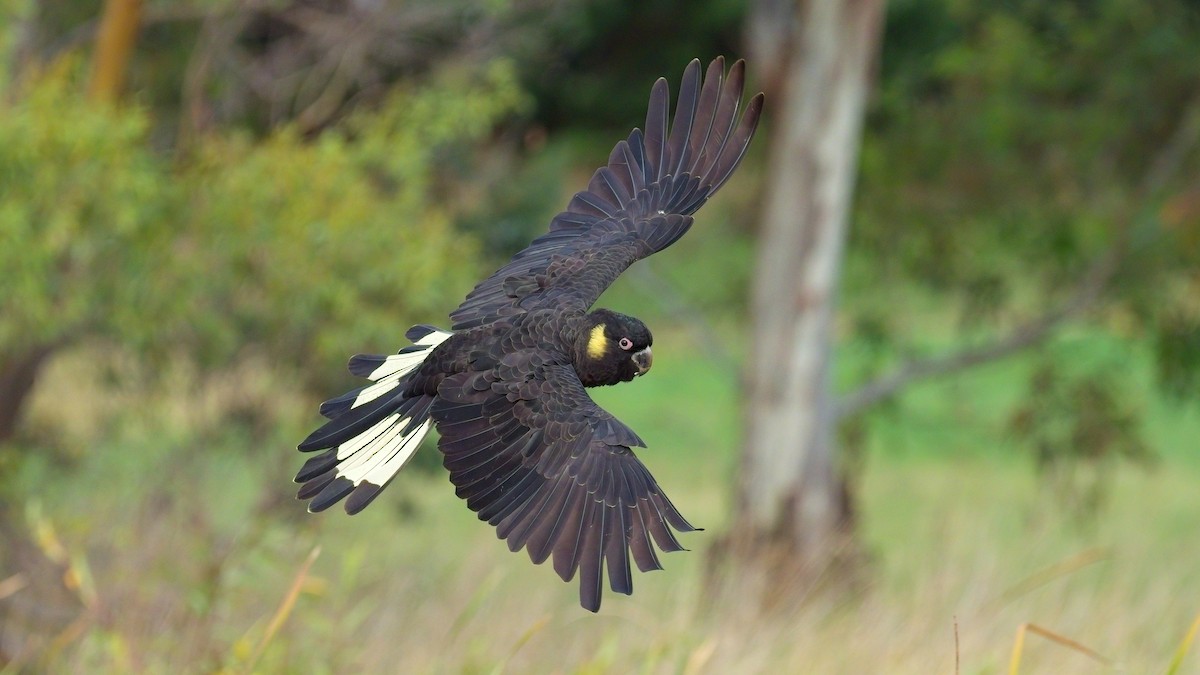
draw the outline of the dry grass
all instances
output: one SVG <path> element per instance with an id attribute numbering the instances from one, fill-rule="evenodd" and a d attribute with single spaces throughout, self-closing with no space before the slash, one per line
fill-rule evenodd
<path id="1" fill-rule="evenodd" d="M 459 505 L 440 479 L 411 478 L 394 487 L 414 501 L 419 516 L 402 520 L 386 508 L 353 520 L 336 513 L 291 526 L 284 517 L 258 539 L 213 547 L 213 530 L 190 530 L 176 519 L 204 504 L 181 500 L 153 518 L 144 504 L 124 522 L 106 508 L 103 526 L 79 533 L 65 546 L 89 553 L 101 609 L 90 628 L 53 656 L 52 664 L 77 672 L 240 670 L 257 659 L 246 650 L 264 644 L 257 672 L 535 672 L 756 673 L 760 672 L 903 673 L 954 672 L 956 618 L 964 673 L 1005 672 L 1017 628 L 1031 622 L 1073 639 L 1115 661 L 1113 672 L 1163 672 L 1196 610 L 1196 545 L 1185 531 L 1171 532 L 1181 515 L 1200 513 L 1200 500 L 1188 493 L 1196 474 L 1162 474 L 1123 481 L 1116 521 L 1087 536 L 1038 512 L 1022 489 L 1023 473 L 988 465 L 918 466 L 877 464 L 867 501 L 864 533 L 873 553 L 869 588 L 851 597 L 818 597 L 767 617 L 735 591 L 714 607 L 704 602 L 702 564 L 710 533 L 690 536 L 694 552 L 669 556 L 666 571 L 639 577 L 633 598 L 611 597 L 598 617 L 576 607 L 573 587 L 558 582 L 550 570 L 512 555 Z M 1048 641 L 1025 641 L 1020 672 L 1089 673 L 1103 671 L 1093 659 Z M 1011 598 L 1010 590 L 1099 540 L 1112 554 Z M 909 492 L 908 523 L 892 531 L 875 514 L 893 508 L 887 493 Z M 299 594 L 290 616 L 270 638 L 260 636 L 290 587 Z M 295 572 L 318 541 L 327 551 L 307 575 Z M 679 495 L 682 505 L 712 498 L 705 489 Z"/>
<path id="2" fill-rule="evenodd" d="M 87 570 L 85 621 L 32 662 L 55 672 L 159 672 L 670 673 L 1004 673 L 1017 660 L 1020 673 L 1200 672 L 1200 655 L 1188 654 L 1200 607 L 1199 467 L 1185 463 L 1166 464 L 1153 473 L 1120 472 L 1107 514 L 1083 528 L 1058 516 L 1022 461 L 1014 459 L 906 460 L 872 457 L 862 483 L 861 537 L 870 558 L 863 587 L 850 594 L 810 594 L 805 602 L 764 615 L 737 574 L 726 574 L 721 595 L 705 587 L 705 552 L 723 526 L 729 499 L 721 468 L 732 464 L 728 446 L 688 457 L 708 465 L 701 472 L 649 452 L 648 460 L 681 509 L 710 530 L 684 539 L 694 551 L 665 556 L 666 571 L 636 576 L 633 598 L 608 594 L 599 616 L 578 608 L 575 587 L 508 551 L 455 497 L 442 475 L 404 474 L 373 509 L 351 519 L 338 512 L 309 517 L 291 497 L 290 473 L 299 460 L 288 447 L 303 423 L 280 411 L 277 429 L 264 432 L 207 428 L 226 400 L 266 400 L 287 383 L 258 366 L 245 370 L 237 385 L 179 374 L 169 395 L 120 420 L 111 442 L 68 448 L 78 464 L 65 473 L 51 463 L 32 462 L 24 479 L 31 526 L 52 532 L 68 569 Z M 1111 658 L 1111 667 L 1052 640 L 1026 638 L 1014 660 L 1014 634 L 1031 624 Z M 0 574 L 5 593 L 21 594 L 20 578 Z M 53 419 L 43 398 L 39 420 Z M 71 384 L 88 397 L 86 379 Z"/>

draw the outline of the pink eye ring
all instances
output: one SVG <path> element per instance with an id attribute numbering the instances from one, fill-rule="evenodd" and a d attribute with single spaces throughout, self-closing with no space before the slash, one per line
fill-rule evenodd
<path id="1" fill-rule="evenodd" d="M 620 348 L 624 350 L 628 350 L 632 349 L 633 345 L 632 341 L 627 337 L 621 337 L 618 343 Z"/>

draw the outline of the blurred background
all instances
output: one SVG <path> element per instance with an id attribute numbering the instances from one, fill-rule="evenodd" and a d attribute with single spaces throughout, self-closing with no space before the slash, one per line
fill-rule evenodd
<path id="1" fill-rule="evenodd" d="M 1200 2 L 1193 0 L 624 1 L 562 0 L 0 0 L 0 672 L 831 673 L 1200 672 L 1200 655 L 1187 655 L 1200 604 Z M 664 556 L 665 571 L 636 577 L 632 598 L 610 595 L 598 616 L 577 607 L 575 586 L 511 553 L 453 494 L 432 442 L 363 515 L 308 514 L 294 496 L 295 444 L 319 423 L 318 402 L 357 385 L 343 367 L 350 354 L 395 352 L 411 323 L 441 324 L 473 284 L 538 235 L 632 126 L 642 126 L 650 84 L 665 75 L 674 90 L 688 60 L 746 57 L 750 91 L 767 91 L 767 114 L 744 165 L 677 245 L 630 270 L 599 303 L 643 318 L 656 334 L 654 374 L 594 396 L 648 441 L 640 455 L 682 513 L 707 530 L 683 537 L 691 552 Z"/>

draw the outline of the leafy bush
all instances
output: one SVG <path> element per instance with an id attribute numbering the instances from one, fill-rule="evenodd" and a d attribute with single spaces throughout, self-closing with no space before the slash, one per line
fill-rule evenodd
<path id="1" fill-rule="evenodd" d="M 5 275 L 4 311 L 0 313 L 0 357 L 35 345 L 68 341 L 83 335 L 104 335 L 147 342 L 152 337 L 156 322 L 146 306 L 174 293 L 179 280 L 169 259 L 168 246 L 172 242 L 179 186 L 170 179 L 169 167 L 146 146 L 147 117 L 138 108 L 118 111 L 82 102 L 70 63 L 62 63 L 0 94 L 0 263 Z"/>
<path id="2" fill-rule="evenodd" d="M 398 91 L 381 111 L 360 114 L 345 128 L 308 141 L 285 127 L 259 143 L 235 134 L 205 137 L 192 156 L 175 166 L 148 147 L 146 114 L 136 107 L 114 109 L 91 104 L 81 98 L 74 68 L 65 62 L 4 93 L 0 114 L 0 265 L 7 273 L 6 311 L 0 316 L 0 355 L 26 345 L 101 336 L 148 351 L 195 351 L 207 358 L 226 359 L 246 346 L 259 345 L 296 364 L 307 358 L 341 359 L 353 349 L 395 347 L 409 321 L 442 315 L 469 287 L 478 272 L 476 245 L 452 228 L 453 206 L 440 203 L 431 187 L 446 148 L 478 140 L 496 120 L 522 102 L 511 67 L 499 62 L 478 73 L 448 72 L 428 84 Z"/>
<path id="3" fill-rule="evenodd" d="M 225 355 L 242 344 L 264 344 L 279 358 L 299 365 L 312 358 L 328 367 L 354 351 L 398 349 L 405 329 L 416 320 L 439 322 L 472 286 L 480 271 L 477 243 L 453 228 L 455 205 L 442 202 L 433 186 L 449 149 L 485 135 L 497 118 L 522 103 L 511 67 L 496 63 L 482 73 L 449 72 L 425 87 L 397 89 L 383 109 L 351 118 L 346 127 L 308 141 L 289 128 L 280 129 L 259 143 L 238 137 L 206 138 L 182 178 L 191 188 L 184 228 L 176 245 L 191 282 L 191 294 L 201 305 L 191 330 L 216 337 L 216 354 Z"/>

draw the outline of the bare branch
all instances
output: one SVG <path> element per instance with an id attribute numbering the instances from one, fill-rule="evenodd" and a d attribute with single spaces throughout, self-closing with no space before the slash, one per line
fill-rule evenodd
<path id="1" fill-rule="evenodd" d="M 1141 215 L 1150 208 L 1149 202 L 1164 189 L 1176 174 L 1188 152 L 1200 141 L 1200 97 L 1196 97 L 1184 110 L 1175 132 L 1155 156 L 1132 201 L 1135 206 L 1120 221 L 1112 245 L 1092 263 L 1069 298 L 1059 306 L 1015 327 L 1006 334 L 986 344 L 970 347 L 932 358 L 909 361 L 889 373 L 878 377 L 841 398 L 836 405 L 836 416 L 840 418 L 857 413 L 869 406 L 891 397 L 913 382 L 950 373 L 1006 357 L 1046 340 L 1060 324 L 1091 309 L 1099 300 L 1128 253 L 1129 233 Z"/>
<path id="2" fill-rule="evenodd" d="M 987 344 L 968 348 L 938 357 L 911 361 L 899 367 L 889 374 L 879 377 L 840 399 L 836 407 L 836 414 L 839 418 L 856 413 L 867 407 L 890 397 L 912 382 L 953 372 L 1006 357 L 1038 343 L 1049 337 L 1055 328 L 1064 321 L 1089 309 L 1097 300 L 1116 270 L 1121 257 L 1115 247 L 1095 263 L 1070 299 L 1061 306 L 1035 319 L 1018 326 L 1006 335 Z"/>

